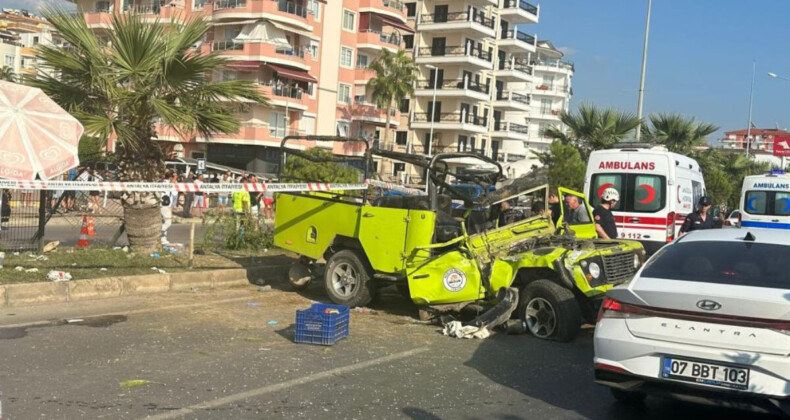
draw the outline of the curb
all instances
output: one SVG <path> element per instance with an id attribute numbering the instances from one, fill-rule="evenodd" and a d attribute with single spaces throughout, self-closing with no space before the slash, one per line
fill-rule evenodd
<path id="1" fill-rule="evenodd" d="M 268 266 L 257 266 L 247 268 L 212 270 L 203 271 L 100 278 L 62 282 L 44 282 L 13 284 L 0 286 L 0 307 L 27 306 L 122 297 L 158 293 L 185 291 L 194 288 L 222 288 L 247 285 L 263 276 L 274 267 Z"/>

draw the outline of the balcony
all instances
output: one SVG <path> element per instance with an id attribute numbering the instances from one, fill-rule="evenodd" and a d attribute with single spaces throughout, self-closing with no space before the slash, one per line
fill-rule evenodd
<path id="1" fill-rule="evenodd" d="M 357 98 L 351 107 L 351 116 L 353 121 L 358 121 L 370 123 L 378 125 L 385 125 L 387 118 L 387 110 L 380 109 L 374 104 L 366 101 L 365 99 Z M 393 108 L 389 110 L 391 128 L 392 127 L 397 127 L 400 123 L 400 116 L 396 109 Z"/>
<path id="2" fill-rule="evenodd" d="M 371 12 L 387 16 L 392 17 L 405 24 L 407 23 L 406 12 L 403 2 L 399 0 L 359 0 L 359 12 L 364 13 Z"/>
<path id="3" fill-rule="evenodd" d="M 270 101 L 275 106 L 287 107 L 290 109 L 307 111 L 308 107 L 303 100 L 303 96 L 306 100 L 307 96 L 301 88 L 290 86 L 274 86 L 270 84 L 260 84 L 260 90 Z"/>
<path id="4" fill-rule="evenodd" d="M 539 14 L 540 8 L 522 0 L 501 0 L 502 3 L 499 9 L 499 13 L 503 19 L 512 24 L 531 24 L 538 23 L 539 19 Z"/>
<path id="5" fill-rule="evenodd" d="M 533 108 L 530 112 L 530 119 L 541 119 L 557 122 L 561 121 L 559 117 L 561 112 L 559 109 L 543 108 Z"/>
<path id="6" fill-rule="evenodd" d="M 393 33 L 382 32 L 370 29 L 359 30 L 357 37 L 357 47 L 360 49 L 368 49 L 380 51 L 382 48 L 386 48 L 392 52 L 396 52 L 400 49 L 403 38 L 399 33 L 391 32 Z"/>
<path id="7" fill-rule="evenodd" d="M 509 56 L 498 61 L 498 68 L 496 72 L 497 80 L 501 80 L 507 82 L 531 82 L 533 79 L 533 68 L 528 63 L 527 58 L 518 58 L 514 56 Z"/>
<path id="8" fill-rule="evenodd" d="M 272 63 L 295 67 L 304 70 L 311 70 L 305 58 L 306 54 L 301 48 L 295 47 L 288 49 L 265 43 L 243 43 L 232 40 L 222 40 L 220 41 L 214 41 L 211 45 L 212 51 L 223 51 L 226 56 L 231 60 L 254 61 L 264 61 Z"/>
<path id="9" fill-rule="evenodd" d="M 501 38 L 498 44 L 500 49 L 512 54 L 515 53 L 532 53 L 536 52 L 537 40 L 536 36 L 530 35 L 524 32 L 517 30 L 509 30 L 501 33 Z"/>
<path id="10" fill-rule="evenodd" d="M 109 28 L 112 23 L 112 15 L 109 8 L 95 8 L 97 9 L 82 10 L 81 12 L 88 27 L 91 28 Z"/>
<path id="11" fill-rule="evenodd" d="M 415 88 L 415 97 L 441 97 L 466 98 L 481 101 L 486 101 L 489 97 L 489 86 L 467 78 L 459 79 L 442 80 L 438 81 L 436 90 L 434 87 L 434 82 L 432 79 L 422 80 L 417 80 Z"/>
<path id="12" fill-rule="evenodd" d="M 487 123 L 486 119 L 480 116 L 473 115 L 456 111 L 447 113 L 437 113 L 432 120 L 430 113 L 413 113 L 410 127 L 413 129 L 429 129 L 433 126 L 436 130 L 451 130 L 482 134 L 487 132 Z"/>
<path id="13" fill-rule="evenodd" d="M 159 20 L 163 23 L 166 23 L 172 19 L 183 20 L 185 19 L 185 13 L 183 7 L 176 7 L 168 5 L 164 6 L 160 5 L 157 1 L 157 3 L 128 4 L 124 7 L 123 12 L 141 15 L 145 21 L 146 20 L 150 21 Z"/>
<path id="14" fill-rule="evenodd" d="M 492 136 L 494 138 L 498 138 L 514 140 L 529 141 L 529 131 L 528 126 L 511 122 L 503 122 L 495 121 Z"/>
<path id="15" fill-rule="evenodd" d="M 417 64 L 435 64 L 439 65 L 454 64 L 467 64 L 490 70 L 492 67 L 492 57 L 490 51 L 479 48 L 474 48 L 468 44 L 464 46 L 426 47 L 416 49 L 416 58 L 415 60 Z"/>
<path id="16" fill-rule="evenodd" d="M 375 72 L 369 69 L 368 65 L 363 65 L 357 64 L 355 71 L 355 83 L 365 83 L 371 78 L 375 77 Z"/>
<path id="17" fill-rule="evenodd" d="M 534 95 L 554 96 L 561 97 L 566 97 L 573 93 L 568 86 L 553 85 L 539 84 L 537 85 L 531 85 L 528 89 L 529 92 Z"/>
<path id="18" fill-rule="evenodd" d="M 568 73 L 574 73 L 574 64 L 571 62 L 555 59 L 539 59 L 537 60 L 533 60 L 530 64 L 534 66 L 535 70 L 544 71 L 550 71 Z"/>
<path id="19" fill-rule="evenodd" d="M 530 109 L 530 99 L 528 96 L 505 90 L 497 92 L 496 98 L 493 105 L 498 109 L 516 111 L 528 112 Z"/>
<path id="20" fill-rule="evenodd" d="M 313 27 L 307 23 L 307 10 L 302 6 L 290 1 L 282 0 L 217 0 L 213 5 L 212 15 L 214 20 L 261 18 L 265 18 L 293 25 L 309 31 L 313 31 Z"/>
<path id="21" fill-rule="evenodd" d="M 494 23 L 494 19 L 488 17 L 482 12 L 471 13 L 469 12 L 451 12 L 453 13 L 425 14 L 420 15 L 417 30 L 425 32 L 458 32 L 466 34 L 473 37 L 495 37 Z"/>

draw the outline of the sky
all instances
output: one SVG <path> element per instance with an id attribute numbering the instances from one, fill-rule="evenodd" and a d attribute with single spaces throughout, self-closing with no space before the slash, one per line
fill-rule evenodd
<path id="1" fill-rule="evenodd" d="M 786 23 L 790 12 L 790 2 L 777 0 L 732 1 L 728 0 L 653 0 L 648 52 L 644 102 L 645 114 L 661 112 L 681 113 L 722 127 L 709 140 L 717 140 L 725 131 L 747 128 L 752 61 L 756 60 L 757 71 L 755 79 L 753 121 L 759 128 L 790 127 L 790 81 L 772 78 L 765 74 L 770 71 L 790 78 L 790 26 Z M 566 59 L 575 63 L 576 73 L 574 77 L 571 110 L 583 102 L 605 107 L 613 107 L 636 114 L 642 50 L 648 0 L 556 0 L 538 3 L 541 7 L 539 24 L 519 27 L 538 34 L 538 39 L 547 39 L 566 52 Z"/>

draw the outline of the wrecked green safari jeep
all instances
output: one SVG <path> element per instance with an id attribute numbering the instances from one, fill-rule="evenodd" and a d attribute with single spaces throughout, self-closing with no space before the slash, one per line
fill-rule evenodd
<path id="1" fill-rule="evenodd" d="M 520 179 L 479 198 L 455 190 L 449 180 L 481 184 L 484 188 L 503 179 L 499 163 L 478 155 L 465 153 L 440 154 L 431 159 L 389 151 L 370 150 L 361 158 L 369 163 L 374 157 L 404 162 L 426 169 L 429 194 L 394 186 L 398 194 L 356 194 L 349 192 L 313 193 L 283 193 L 278 196 L 275 224 L 275 245 L 301 255 L 288 275 L 295 288 L 306 288 L 312 280 L 322 278 L 326 292 L 332 302 L 353 306 L 366 306 L 384 286 L 395 285 L 421 308 L 421 315 L 457 311 L 469 304 L 494 305 L 472 323 L 491 327 L 505 321 L 514 310 L 536 337 L 561 341 L 572 340 L 583 321 L 594 322 L 598 298 L 615 285 L 630 280 L 644 259 L 644 250 L 637 241 L 597 240 L 589 205 L 581 193 L 560 189 L 560 198 L 571 195 L 577 196 L 581 207 L 576 214 L 587 214 L 586 223 L 565 223 L 565 206 L 559 206 L 561 215 L 555 227 L 548 212 L 534 215 L 518 205 L 548 202 L 548 186 L 540 176 Z M 452 161 L 476 159 L 489 170 L 459 172 L 451 169 Z M 452 200 L 462 200 L 467 210 L 462 218 L 450 217 Z M 287 153 L 314 159 L 300 151 L 287 149 Z M 285 167 L 285 155 L 280 167 Z M 317 263 L 323 261 L 323 271 Z"/>

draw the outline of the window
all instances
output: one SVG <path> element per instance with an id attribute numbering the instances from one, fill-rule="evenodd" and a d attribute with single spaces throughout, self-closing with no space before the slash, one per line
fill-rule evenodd
<path id="1" fill-rule="evenodd" d="M 393 174 L 391 175 L 396 175 L 405 171 L 405 163 L 399 162 L 394 162 L 393 165 Z"/>
<path id="2" fill-rule="evenodd" d="M 220 70 L 220 81 L 224 82 L 237 80 L 237 74 L 235 71 L 229 70 Z"/>
<path id="3" fill-rule="evenodd" d="M 665 247 L 655 254 L 645 266 L 642 276 L 671 280 L 780 289 L 787 290 L 790 286 L 790 261 L 787 257 L 790 247 L 782 245 L 741 241 L 695 241 L 693 242 L 681 242 Z"/>
<path id="4" fill-rule="evenodd" d="M 33 39 L 33 45 L 38 45 L 39 43 L 39 38 L 38 36 L 34 36 Z"/>
<path id="5" fill-rule="evenodd" d="M 399 111 L 402 113 L 408 113 L 409 111 L 410 103 L 410 99 L 406 98 L 405 98 L 400 102 Z"/>
<path id="6" fill-rule="evenodd" d="M 552 89 L 554 85 L 554 75 L 550 74 L 544 74 L 542 78 L 542 85 L 544 85 L 548 87 L 548 89 Z"/>
<path id="7" fill-rule="evenodd" d="M 457 152 L 462 152 L 466 151 L 467 144 L 467 140 L 468 140 L 467 136 L 459 135 L 458 137 L 457 148 Z"/>
<path id="8" fill-rule="evenodd" d="M 413 3 L 405 3 L 405 5 L 407 13 L 407 17 L 415 17 L 416 15 L 416 3 L 412 2 Z"/>
<path id="9" fill-rule="evenodd" d="M 499 142 L 500 141 L 492 140 L 491 147 L 492 147 L 492 151 L 491 158 L 495 160 L 498 160 L 499 146 Z"/>
<path id="10" fill-rule="evenodd" d="M 355 31 L 355 27 L 356 13 L 348 10 L 344 10 L 343 12 L 342 29 L 353 32 Z"/>
<path id="11" fill-rule="evenodd" d="M 395 144 L 403 146 L 407 145 L 408 131 L 396 131 L 395 136 Z"/>
<path id="12" fill-rule="evenodd" d="M 747 191 L 744 200 L 745 213 L 755 215 L 762 215 L 785 216 L 790 215 L 790 193 L 778 191 Z"/>
<path id="13" fill-rule="evenodd" d="M 341 46 L 340 66 L 347 68 L 352 68 L 353 58 L 353 49 L 343 46 Z"/>
<path id="14" fill-rule="evenodd" d="M 541 100 L 541 113 L 544 114 L 549 114 L 552 108 L 552 103 L 551 99 L 548 99 L 544 98 L 542 99 Z"/>
<path id="15" fill-rule="evenodd" d="M 308 47 L 309 52 L 313 60 L 313 61 L 317 61 L 319 56 L 319 45 L 318 41 L 314 40 L 310 40 L 310 43 Z"/>
<path id="16" fill-rule="evenodd" d="M 470 140 L 470 151 L 473 153 L 477 152 L 476 151 L 476 139 L 475 137 L 471 137 Z"/>
<path id="17" fill-rule="evenodd" d="M 308 83 L 307 88 L 307 92 L 310 97 L 314 97 L 315 95 L 315 84 L 313 83 Z"/>
<path id="18" fill-rule="evenodd" d="M 359 104 L 363 104 L 367 103 L 366 98 L 367 97 L 363 94 L 361 95 L 355 95 L 354 98 L 354 103 Z"/>
<path id="19" fill-rule="evenodd" d="M 346 137 L 348 136 L 350 125 L 349 127 L 349 122 L 345 121 L 342 121 L 338 120 L 336 124 L 336 134 L 339 136 Z"/>
<path id="20" fill-rule="evenodd" d="M 369 58 L 367 55 L 359 54 L 357 56 L 357 68 L 368 68 L 369 64 Z"/>
<path id="21" fill-rule="evenodd" d="M 4 66 L 10 67 L 13 68 L 14 66 L 14 56 L 10 55 L 4 55 Z"/>
<path id="22" fill-rule="evenodd" d="M 96 11 L 99 12 L 104 12 L 106 13 L 110 11 L 110 2 L 108 1 L 97 1 L 96 4 Z"/>
<path id="23" fill-rule="evenodd" d="M 347 84 L 340 83 L 338 89 L 338 102 L 345 104 L 349 104 L 351 100 L 351 86 Z"/>
<path id="24" fill-rule="evenodd" d="M 666 180 L 665 176 L 634 174 L 594 174 L 592 180 L 589 195 L 591 199 L 591 205 L 596 206 L 600 203 L 600 196 L 606 188 L 611 187 L 617 189 L 620 194 L 620 200 L 612 210 L 619 211 L 650 213 L 656 212 L 664 208 L 666 204 Z"/>
<path id="25" fill-rule="evenodd" d="M 299 126 L 301 131 L 308 135 L 314 134 L 315 130 L 315 124 L 316 118 L 312 116 L 303 115 L 299 121 Z"/>
<path id="26" fill-rule="evenodd" d="M 306 9 L 308 13 L 312 14 L 314 17 L 314 19 L 318 20 L 319 15 L 320 17 L 319 10 L 319 2 L 315 0 L 308 0 Z"/>
<path id="27" fill-rule="evenodd" d="M 277 137 L 281 138 L 285 136 L 286 126 L 285 114 L 276 112 L 270 112 L 269 125 L 270 135 L 273 137 Z"/>
<path id="28" fill-rule="evenodd" d="M 414 40 L 414 35 L 410 34 L 408 35 L 403 35 L 404 48 L 407 49 L 411 49 L 413 48 Z"/>

